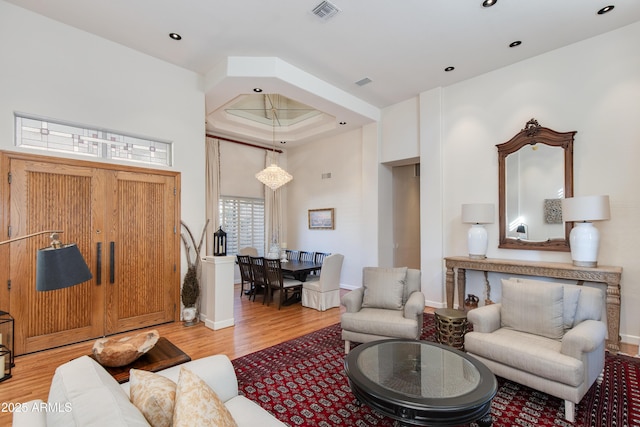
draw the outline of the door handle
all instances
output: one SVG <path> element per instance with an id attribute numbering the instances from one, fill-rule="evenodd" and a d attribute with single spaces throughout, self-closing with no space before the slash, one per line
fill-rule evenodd
<path id="1" fill-rule="evenodd" d="M 97 256 L 96 277 L 96 283 L 97 285 L 101 285 L 102 260 L 102 243 L 98 241 L 97 246 Z"/>
<path id="2" fill-rule="evenodd" d="M 110 266 L 109 270 L 110 278 L 110 282 L 112 285 L 115 281 L 115 258 L 114 260 L 115 254 L 115 242 L 111 241 L 113 242 L 110 242 Z"/>

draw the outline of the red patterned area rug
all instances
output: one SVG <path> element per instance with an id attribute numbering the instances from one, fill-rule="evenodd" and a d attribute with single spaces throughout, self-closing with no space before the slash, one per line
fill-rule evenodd
<path id="1" fill-rule="evenodd" d="M 237 359 L 232 361 L 238 378 L 240 391 L 290 426 L 394 426 L 393 420 L 374 411 L 365 405 L 359 405 L 351 391 L 343 368 L 344 350 L 340 326 L 336 324 L 301 337 Z M 564 402 L 559 399 L 498 377 L 499 389 L 492 403 L 493 427 L 527 426 L 541 426 L 568 427 L 573 426 L 612 427 L 640 426 L 640 389 L 637 382 L 640 372 L 640 359 L 621 355 L 614 356 L 607 353 L 604 372 L 577 406 L 576 422 L 572 424 L 563 419 Z M 422 340 L 435 341 L 435 329 L 432 315 L 426 315 Z"/>

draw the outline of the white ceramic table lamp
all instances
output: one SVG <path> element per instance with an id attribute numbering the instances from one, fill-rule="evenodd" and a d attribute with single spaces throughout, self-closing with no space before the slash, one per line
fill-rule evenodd
<path id="1" fill-rule="evenodd" d="M 597 258 L 600 238 L 598 229 L 590 222 L 610 219 L 610 213 L 609 196 L 582 196 L 578 197 L 568 198 L 562 200 L 562 217 L 564 222 L 574 222 L 574 226 L 571 231 L 570 236 L 570 246 L 573 265 L 583 267 L 597 267 Z"/>
<path id="2" fill-rule="evenodd" d="M 488 236 L 484 224 L 489 224 L 494 222 L 495 208 L 493 204 L 462 204 L 462 222 L 473 224 L 468 232 L 468 245 L 469 257 L 473 259 L 485 259 L 488 245 Z"/>

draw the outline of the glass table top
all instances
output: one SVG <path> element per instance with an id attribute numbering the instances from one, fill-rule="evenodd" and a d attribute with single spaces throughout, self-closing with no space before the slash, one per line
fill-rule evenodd
<path id="1" fill-rule="evenodd" d="M 454 398 L 471 392 L 477 389 L 481 381 L 481 374 L 471 361 L 457 353 L 442 347 L 419 341 L 385 342 L 364 349 L 359 353 L 356 362 L 359 371 L 365 378 L 384 389 L 410 397 L 423 398 Z"/>

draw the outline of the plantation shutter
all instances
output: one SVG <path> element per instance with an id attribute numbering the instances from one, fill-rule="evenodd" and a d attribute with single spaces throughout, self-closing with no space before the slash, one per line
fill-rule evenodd
<path id="1" fill-rule="evenodd" d="M 227 196 L 221 196 L 219 205 L 220 211 L 220 223 L 223 229 L 227 234 L 227 255 L 236 255 L 240 249 L 248 246 L 257 248 L 259 256 L 263 256 L 264 250 L 264 200 L 260 199 L 231 197 Z"/>

